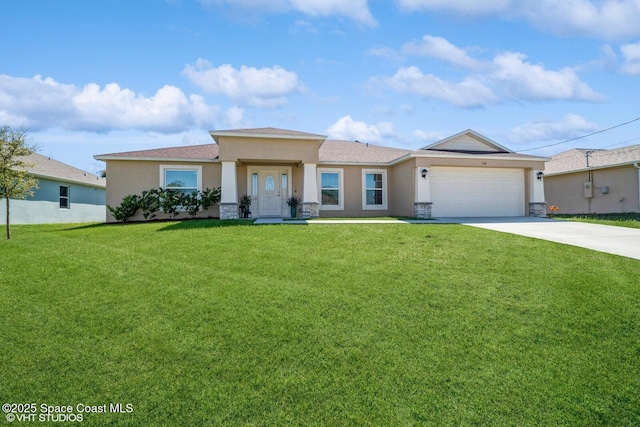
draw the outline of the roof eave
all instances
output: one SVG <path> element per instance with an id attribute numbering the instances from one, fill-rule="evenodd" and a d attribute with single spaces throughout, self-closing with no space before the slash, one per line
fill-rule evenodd
<path id="1" fill-rule="evenodd" d="M 216 143 L 219 143 L 217 138 L 222 136 L 231 137 L 257 138 L 276 139 L 303 140 L 317 141 L 324 142 L 327 137 L 326 135 L 312 134 L 305 134 L 297 135 L 293 134 L 261 133 L 242 132 L 230 131 L 210 131 L 209 133 Z"/>
<path id="2" fill-rule="evenodd" d="M 438 155 L 427 153 L 414 152 L 410 154 L 411 157 L 422 158 L 450 159 L 470 159 L 493 160 L 505 160 L 528 161 L 542 161 L 546 162 L 551 160 L 551 158 L 545 157 L 531 156 L 523 158 L 524 157 L 512 157 L 504 156 L 498 157 L 495 155 L 487 154 L 489 155 L 480 155 L 466 154 L 460 153 L 452 156 L 446 155 Z M 505 154 L 517 154 L 512 152 L 511 152 Z"/>
<path id="3" fill-rule="evenodd" d="M 576 169 L 558 172 L 552 173 L 545 173 L 545 177 L 549 177 L 568 174 L 585 172 L 595 170 L 599 170 L 619 167 L 628 166 L 632 166 L 639 162 L 633 161 L 628 161 L 628 162 L 599 166 L 586 168 Z"/>
<path id="4" fill-rule="evenodd" d="M 102 161 L 117 161 L 121 160 L 128 161 L 153 161 L 176 162 L 207 163 L 213 163 L 220 161 L 216 159 L 202 158 L 187 158 L 165 157 L 155 157 L 133 156 L 114 156 L 94 155 L 94 159 Z"/>
<path id="5" fill-rule="evenodd" d="M 59 177 L 54 175 L 45 174 L 29 171 L 28 174 L 34 177 L 42 179 L 47 179 L 62 182 L 76 184 L 98 188 L 102 188 L 102 189 L 106 188 L 106 184 L 104 180 L 101 183 L 97 178 L 96 181 L 98 182 L 93 183 L 86 181 L 79 180 L 68 178 Z"/>

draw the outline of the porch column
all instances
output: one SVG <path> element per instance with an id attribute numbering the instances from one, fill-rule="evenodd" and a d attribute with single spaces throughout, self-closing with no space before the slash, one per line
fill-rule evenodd
<path id="1" fill-rule="evenodd" d="M 431 210 L 432 204 L 431 200 L 430 187 L 429 169 L 425 167 L 417 167 L 415 170 L 415 191 L 414 212 L 414 216 L 419 219 L 431 219 Z M 427 171 L 425 177 L 423 177 L 423 171 Z"/>
<path id="2" fill-rule="evenodd" d="M 304 179 L 302 212 L 303 218 L 308 218 L 319 217 L 319 205 L 317 179 L 317 165 L 312 163 L 304 163 Z"/>
<path id="3" fill-rule="evenodd" d="M 529 187 L 529 216 L 538 217 L 547 217 L 544 190 L 544 185 L 543 170 L 534 170 L 530 170 L 528 175 Z M 539 174 L 541 174 L 539 179 Z"/>
<path id="4" fill-rule="evenodd" d="M 238 209 L 237 188 L 236 166 L 236 162 L 221 162 L 222 167 L 221 176 L 221 190 L 220 211 L 220 219 L 239 219 Z"/>

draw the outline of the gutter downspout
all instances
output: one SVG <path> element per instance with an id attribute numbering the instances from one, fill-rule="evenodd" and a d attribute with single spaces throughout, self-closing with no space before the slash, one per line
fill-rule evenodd
<path id="1" fill-rule="evenodd" d="M 636 162 L 632 165 L 638 170 L 638 180 L 639 184 L 638 186 L 639 206 L 640 208 L 640 162 Z"/>

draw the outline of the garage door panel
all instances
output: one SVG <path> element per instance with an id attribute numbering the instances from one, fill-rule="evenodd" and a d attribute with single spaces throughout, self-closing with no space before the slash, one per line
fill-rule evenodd
<path id="1" fill-rule="evenodd" d="M 432 167 L 429 174 L 432 202 L 432 213 L 433 217 L 496 216 L 523 216 L 525 208 L 524 203 L 524 173 L 522 169 L 504 168 L 467 168 L 445 167 Z"/>

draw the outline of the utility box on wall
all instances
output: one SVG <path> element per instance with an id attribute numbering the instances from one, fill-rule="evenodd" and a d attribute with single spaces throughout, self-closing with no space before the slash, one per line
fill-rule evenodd
<path id="1" fill-rule="evenodd" d="M 592 198 L 593 196 L 593 189 L 592 182 L 588 181 L 586 182 L 584 182 L 584 197 L 587 198 Z"/>

